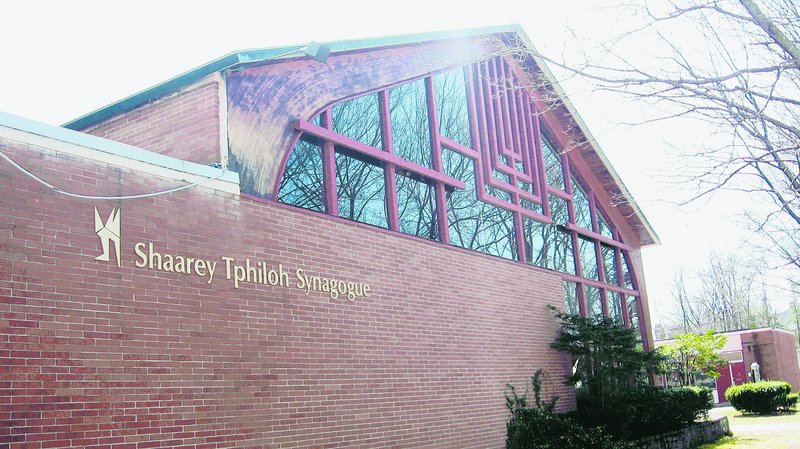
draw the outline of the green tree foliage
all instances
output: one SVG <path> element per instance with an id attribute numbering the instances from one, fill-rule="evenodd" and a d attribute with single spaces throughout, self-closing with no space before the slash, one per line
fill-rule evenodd
<path id="1" fill-rule="evenodd" d="M 564 414 L 554 413 L 555 399 L 543 402 L 541 394 L 541 369 L 533 376 L 534 404 L 529 405 L 527 389 L 522 396 L 510 385 L 506 400 L 511 416 L 507 424 L 507 448 L 520 449 L 556 448 L 560 449 L 577 448 L 611 449 L 634 447 L 633 440 L 682 428 L 707 414 L 712 405 L 711 391 L 706 388 L 692 387 L 665 389 L 650 386 L 647 379 L 656 373 L 663 360 L 657 351 L 646 352 L 638 345 L 636 331 L 610 319 L 599 317 L 588 318 L 562 313 L 550 307 L 562 326 L 561 333 L 551 345 L 555 349 L 568 354 L 572 357 L 574 373 L 567 378 L 567 383 L 577 387 L 578 410 Z"/>
<path id="2" fill-rule="evenodd" d="M 572 358 L 575 373 L 567 378 L 567 383 L 579 387 L 584 398 L 603 410 L 615 402 L 614 398 L 622 396 L 643 385 L 647 385 L 649 376 L 657 372 L 663 357 L 655 351 L 644 351 L 637 342 L 637 334 L 632 328 L 620 325 L 611 319 L 603 317 L 593 317 L 589 318 L 562 313 L 551 307 L 555 316 L 561 323 L 562 329 L 560 334 L 550 346 L 558 351 L 568 353 Z"/>
<path id="3" fill-rule="evenodd" d="M 716 367 L 727 365 L 727 361 L 719 357 L 719 352 L 724 346 L 727 341 L 727 337 L 716 335 L 710 330 L 703 334 L 689 333 L 677 335 L 674 342 L 661 347 L 659 351 L 664 357 L 664 367 L 667 372 L 676 372 L 681 386 L 695 385 L 696 376 L 701 373 L 716 379 L 720 376 Z"/>

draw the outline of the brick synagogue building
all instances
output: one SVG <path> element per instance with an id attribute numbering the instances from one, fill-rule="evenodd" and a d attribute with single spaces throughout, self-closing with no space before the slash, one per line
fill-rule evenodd
<path id="1" fill-rule="evenodd" d="M 605 315 L 638 329 L 645 349 L 652 345 L 640 253 L 641 247 L 657 243 L 656 235 L 548 70 L 536 57 L 520 27 L 492 28 L 235 52 L 58 127 L 0 113 L 0 448 L 500 448 L 505 444 L 505 383 L 523 385 L 539 367 L 549 372 L 548 393 L 559 395 L 561 408 L 574 407 L 574 391 L 561 382 L 571 363 L 549 347 L 559 328 L 547 306 L 591 316 Z"/>

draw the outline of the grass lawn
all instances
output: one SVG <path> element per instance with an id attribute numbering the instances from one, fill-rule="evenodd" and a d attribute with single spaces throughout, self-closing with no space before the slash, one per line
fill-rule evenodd
<path id="1" fill-rule="evenodd" d="M 743 415 L 729 407 L 712 410 L 710 415 L 714 418 L 728 416 L 733 437 L 726 437 L 715 443 L 701 446 L 697 449 L 800 449 L 800 412 L 767 416 Z"/>

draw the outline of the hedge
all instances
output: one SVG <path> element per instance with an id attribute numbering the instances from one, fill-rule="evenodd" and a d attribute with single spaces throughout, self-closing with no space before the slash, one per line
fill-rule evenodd
<path id="1" fill-rule="evenodd" d="M 727 389 L 725 393 L 725 397 L 735 409 L 744 413 L 766 414 L 775 413 L 781 411 L 787 411 L 793 407 L 797 402 L 797 395 L 790 394 L 792 387 L 788 382 L 782 381 L 760 381 L 762 382 L 749 383 L 733 386 Z"/>

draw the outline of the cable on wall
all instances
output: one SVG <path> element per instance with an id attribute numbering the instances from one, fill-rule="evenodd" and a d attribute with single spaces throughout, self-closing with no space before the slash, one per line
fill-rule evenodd
<path id="1" fill-rule="evenodd" d="M 29 177 L 53 191 L 57 193 L 76 198 L 96 200 L 121 200 L 147 198 L 171 193 L 191 188 L 215 180 L 222 178 L 226 173 L 228 169 L 223 169 L 219 175 L 192 183 L 161 191 L 133 195 L 111 196 L 101 196 L 87 195 L 69 192 L 53 185 L 36 175 L 20 165 L 1 151 L 0 152 L 0 157 L 6 160 L 6 161 Z"/>

